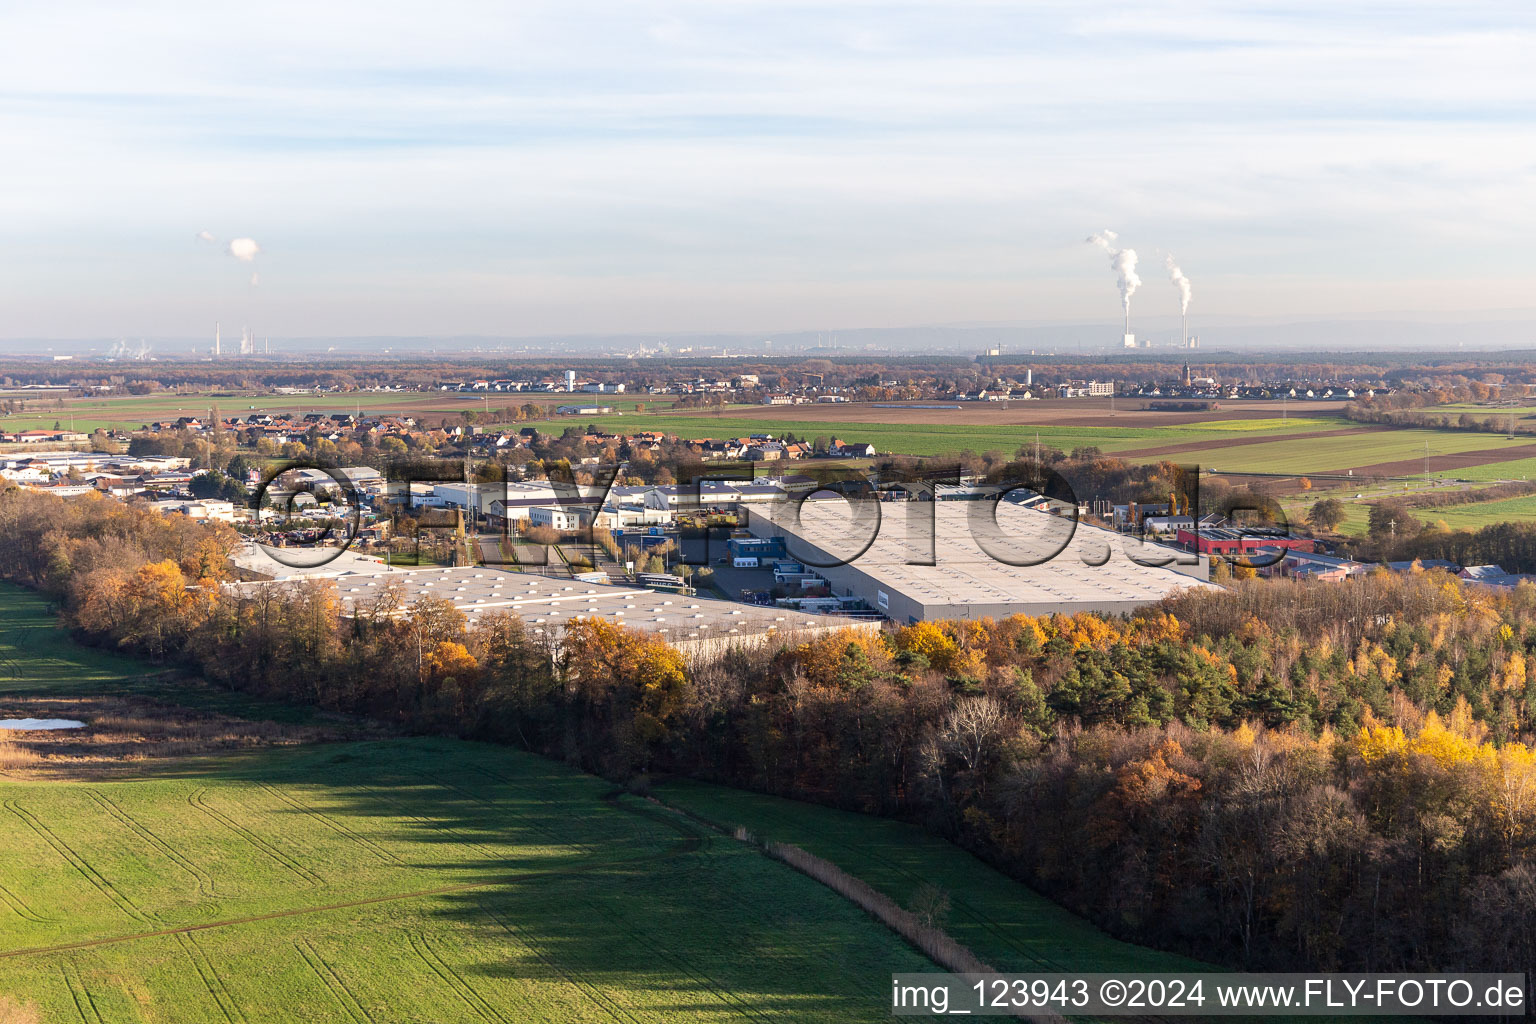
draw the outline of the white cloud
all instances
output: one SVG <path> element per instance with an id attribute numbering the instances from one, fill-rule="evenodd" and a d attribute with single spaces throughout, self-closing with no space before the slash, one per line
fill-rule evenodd
<path id="1" fill-rule="evenodd" d="M 252 262 L 261 251 L 260 247 L 253 238 L 236 238 L 229 243 L 228 250 L 229 254 L 241 262 Z"/>

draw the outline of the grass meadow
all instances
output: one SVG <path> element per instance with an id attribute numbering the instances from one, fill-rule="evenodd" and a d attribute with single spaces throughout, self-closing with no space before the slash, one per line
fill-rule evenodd
<path id="1" fill-rule="evenodd" d="M 1179 460 L 1223 472 L 1256 472 L 1300 475 L 1338 471 L 1390 462 L 1423 460 L 1427 445 L 1430 456 L 1467 455 L 1490 453 L 1531 444 L 1530 438 L 1509 441 L 1500 436 L 1464 432 L 1409 429 L 1384 429 L 1378 431 L 1275 440 L 1256 444 L 1191 450 L 1178 455 Z M 1466 473 L 1459 469 L 1442 475 L 1465 477 Z M 1491 470 L 1500 469 L 1500 463 L 1485 467 Z M 1501 472 L 1496 478 L 1505 479 Z"/>
<path id="2" fill-rule="evenodd" d="M 990 868 L 965 851 L 912 825 L 688 780 L 671 780 L 654 787 L 658 798 L 725 829 L 744 828 L 762 841 L 792 844 L 830 862 L 904 906 L 912 906 L 923 887 L 934 887 L 949 898 L 950 908 L 943 925 L 947 933 L 983 960 L 1000 971 L 1181 971 L 1206 969 L 1200 962 L 1122 942 L 1014 880 Z"/>
<path id="3" fill-rule="evenodd" d="M 884 1020 L 889 973 L 933 966 L 892 933 L 822 886 L 756 852 L 632 796 L 613 796 L 605 782 L 529 754 L 450 740 L 396 739 L 192 760 L 144 779 L 100 783 L 0 781 L 0 990 L 37 1004 L 45 1021 L 540 1021 Z"/>
<path id="4" fill-rule="evenodd" d="M 1245 421 L 1236 421 L 1238 429 L 1223 432 L 1221 421 L 1161 426 L 1043 426 L 1012 424 L 976 424 L 885 421 L 847 422 L 711 415 L 707 413 L 666 412 L 580 418 L 580 425 L 591 423 L 606 431 L 660 430 L 688 439 L 740 437 L 762 432 L 779 436 L 789 432 L 804 440 L 836 437 L 845 441 L 872 443 L 879 451 L 920 456 L 955 455 L 966 449 L 979 453 L 994 449 L 1010 456 L 1022 446 L 1033 444 L 1038 436 L 1041 445 L 1067 451 L 1080 447 L 1097 447 L 1108 453 L 1179 443 L 1253 437 L 1269 432 L 1280 434 L 1332 428 L 1344 421 L 1322 420 L 1261 421 L 1269 426 L 1250 429 Z"/>

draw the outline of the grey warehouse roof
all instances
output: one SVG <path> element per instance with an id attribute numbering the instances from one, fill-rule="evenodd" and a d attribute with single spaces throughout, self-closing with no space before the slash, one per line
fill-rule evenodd
<path id="1" fill-rule="evenodd" d="M 682 643 L 692 640 L 762 637 L 775 632 L 795 632 L 857 626 L 868 628 L 866 623 L 840 616 L 810 614 L 623 586 L 597 584 L 481 566 L 351 574 L 332 578 L 339 599 L 348 609 L 367 606 L 393 588 L 398 588 L 400 601 L 407 605 L 425 597 L 450 600 L 472 623 L 482 614 L 494 611 L 513 613 L 523 619 L 531 630 L 557 639 L 572 617 L 599 617 Z M 264 586 L 292 586 L 288 581 L 233 584 L 236 590 Z"/>

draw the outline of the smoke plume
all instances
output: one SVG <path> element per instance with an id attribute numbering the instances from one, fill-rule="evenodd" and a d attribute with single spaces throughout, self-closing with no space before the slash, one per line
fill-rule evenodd
<path id="1" fill-rule="evenodd" d="M 1134 249 L 1121 249 L 1114 244 L 1119 237 L 1115 232 L 1106 229 L 1101 232 L 1092 234 L 1086 239 L 1087 243 L 1099 246 L 1109 255 L 1111 267 L 1116 273 L 1124 311 L 1128 318 L 1131 297 L 1142 282 L 1136 272 L 1138 257 Z"/>
<path id="2" fill-rule="evenodd" d="M 196 238 L 198 240 L 209 243 L 215 243 L 217 240 L 213 234 L 205 229 L 197 233 Z"/>
<path id="3" fill-rule="evenodd" d="M 260 247 L 255 240 L 248 238 L 236 238 L 229 243 L 228 251 L 231 256 L 243 262 L 252 262 L 261 251 Z"/>
<path id="4" fill-rule="evenodd" d="M 1173 254 L 1169 253 L 1166 257 L 1165 262 L 1172 282 L 1180 292 L 1181 304 L 1181 314 L 1186 313 L 1192 296 L 1192 288 L 1190 282 L 1177 263 Z"/>

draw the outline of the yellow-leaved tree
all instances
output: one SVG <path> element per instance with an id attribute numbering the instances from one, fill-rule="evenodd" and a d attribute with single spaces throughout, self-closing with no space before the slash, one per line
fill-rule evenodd
<path id="1" fill-rule="evenodd" d="M 607 707 L 616 729 L 628 727 L 642 744 L 652 744 L 665 738 L 669 722 L 681 708 L 688 679 L 682 654 L 657 637 L 594 617 L 583 617 L 569 620 L 561 643 L 563 668 L 572 694 L 593 708 Z"/>

